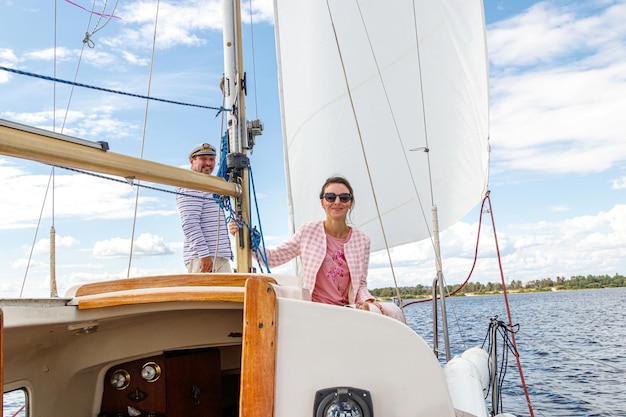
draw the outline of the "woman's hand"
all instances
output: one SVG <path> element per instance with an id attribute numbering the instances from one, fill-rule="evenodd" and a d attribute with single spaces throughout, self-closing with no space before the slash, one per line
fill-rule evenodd
<path id="1" fill-rule="evenodd" d="M 387 314 L 380 303 L 378 301 L 374 300 L 366 300 L 368 301 L 360 302 L 356 302 L 356 307 L 357 309 L 361 309 L 369 311 L 371 310 L 370 304 L 372 304 L 377 308 L 380 310 L 381 314 L 386 315 L 388 315 Z"/>
<path id="2" fill-rule="evenodd" d="M 367 301 L 363 302 L 356 301 L 356 308 L 359 309 L 365 310 L 369 311 L 369 305 Z"/>

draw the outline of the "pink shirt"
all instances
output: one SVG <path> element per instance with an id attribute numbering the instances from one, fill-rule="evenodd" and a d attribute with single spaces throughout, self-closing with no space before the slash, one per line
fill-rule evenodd
<path id="1" fill-rule="evenodd" d="M 322 264 L 317 274 L 315 286 L 312 296 L 312 301 L 343 306 L 348 304 L 348 297 L 350 285 L 350 272 L 346 262 L 344 250 L 344 244 L 350 239 L 351 233 L 351 229 L 348 236 L 342 239 L 336 238 L 326 233 L 327 245 L 327 252 Z"/>
<path id="2" fill-rule="evenodd" d="M 313 294 L 316 286 L 317 275 L 327 254 L 327 241 L 323 221 L 303 224 L 290 239 L 277 247 L 272 249 L 266 249 L 267 260 L 270 267 L 279 266 L 299 256 L 302 262 L 303 274 L 303 287 Z M 356 229 L 352 229 L 349 239 L 344 243 L 344 255 L 349 273 L 348 304 L 374 299 L 367 289 L 367 279 L 370 249 L 370 241 L 368 236 Z"/>

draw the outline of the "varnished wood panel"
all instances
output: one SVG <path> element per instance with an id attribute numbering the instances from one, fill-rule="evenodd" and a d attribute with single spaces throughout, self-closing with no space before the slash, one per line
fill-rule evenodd
<path id="1" fill-rule="evenodd" d="M 142 416 L 169 417 L 221 417 L 224 406 L 221 384 L 220 351 L 215 348 L 200 349 L 168 352 L 162 355 L 154 356 L 128 362 L 111 367 L 106 373 L 100 416 L 108 417 L 128 416 L 128 405 L 140 411 Z M 130 375 L 130 383 L 127 388 L 120 390 L 113 388 L 109 382 L 112 373 L 119 369 L 125 369 Z M 161 376 L 155 382 L 148 382 L 141 378 L 141 369 L 146 362 L 156 362 L 161 368 Z"/>
<path id="2" fill-rule="evenodd" d="M 220 364 L 220 352 L 216 348 L 192 353 L 182 352 L 175 352 L 166 355 L 166 366 L 169 371 L 168 376 L 166 399 L 167 405 L 167 417 L 222 417 L 222 398 Z"/>
<path id="3" fill-rule="evenodd" d="M 165 367 L 165 359 L 163 355 L 159 355 L 129 362 L 117 365 L 108 370 L 105 377 L 103 398 L 101 408 L 101 414 L 113 417 L 119 415 L 128 416 L 128 406 L 131 406 L 141 411 L 144 416 L 150 413 L 156 413 L 157 416 L 165 416 L 166 409 L 165 396 L 168 370 Z M 128 387 L 122 390 L 118 390 L 112 387 L 109 382 L 112 374 L 116 369 L 125 369 L 130 375 L 130 383 Z M 148 382 L 141 378 L 141 369 L 144 364 L 151 361 L 155 362 L 162 368 L 162 373 L 159 379 L 153 382 Z"/>
<path id="4" fill-rule="evenodd" d="M 276 353 L 277 321 L 277 296 L 272 286 L 263 279 L 251 277 L 246 282 L 245 292 L 242 355 L 240 405 L 239 416 L 244 417 L 272 417 L 274 409 L 274 400 Z"/>

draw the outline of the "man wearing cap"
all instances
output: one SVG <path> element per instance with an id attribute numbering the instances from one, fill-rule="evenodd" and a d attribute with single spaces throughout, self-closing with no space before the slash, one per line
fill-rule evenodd
<path id="1" fill-rule="evenodd" d="M 230 261 L 233 257 L 225 215 L 218 202 L 211 193 L 181 188 L 176 188 L 176 199 L 181 218 L 183 231 L 185 237 L 183 255 L 185 265 L 190 273 L 201 272 L 232 272 Z M 196 146 L 190 151 L 189 158 L 192 170 L 209 175 L 213 172 L 216 164 L 216 149 L 207 142 Z"/>

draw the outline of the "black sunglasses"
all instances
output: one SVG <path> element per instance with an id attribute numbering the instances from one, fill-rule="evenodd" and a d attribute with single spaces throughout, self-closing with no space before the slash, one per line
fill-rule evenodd
<path id="1" fill-rule="evenodd" d="M 346 203 L 351 201 L 352 199 L 352 194 L 350 193 L 343 193 L 339 194 L 333 193 L 326 193 L 322 195 L 324 196 L 323 197 L 326 201 L 330 203 L 334 203 L 335 202 L 337 197 L 339 197 L 341 203 Z"/>

